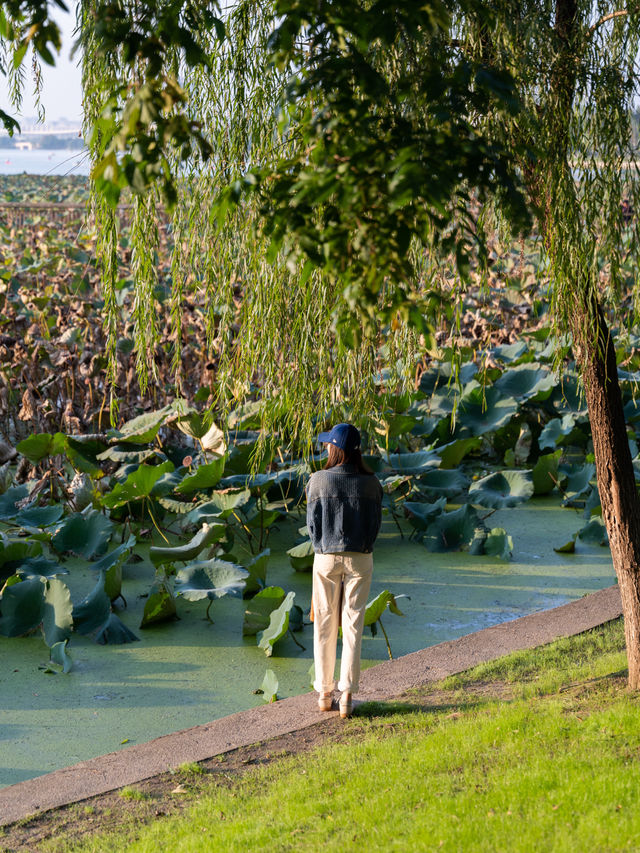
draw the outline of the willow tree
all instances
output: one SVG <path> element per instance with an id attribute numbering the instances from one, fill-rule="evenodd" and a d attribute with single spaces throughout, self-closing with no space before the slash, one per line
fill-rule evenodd
<path id="1" fill-rule="evenodd" d="M 551 302 L 558 331 L 571 333 L 589 408 L 602 509 L 623 601 L 631 687 L 640 687 L 640 515 L 617 377 L 615 348 L 610 326 L 624 289 L 623 256 L 638 256 L 638 222 L 626 223 L 622 201 L 639 210 L 631 114 L 637 99 L 638 18 L 634 6 L 619 8 L 610 0 L 502 0 L 493 4 L 431 0 L 427 3 L 242 0 L 221 17 L 211 3 L 179 3 L 175 0 L 86 0 L 78 6 L 83 43 L 86 120 L 94 158 L 95 212 L 100 231 L 109 347 L 113 361 L 117 339 L 114 293 L 118 236 L 113 206 L 125 186 L 134 192 L 133 246 L 136 275 L 136 337 L 142 385 L 153 376 L 156 330 L 153 300 L 158 215 L 162 205 L 171 212 L 174 237 L 173 300 L 176 375 L 179 385 L 182 299 L 191 288 L 203 292 L 210 308 L 209 339 L 218 351 L 217 382 L 220 403 L 247 399 L 257 383 L 264 402 L 263 423 L 290 433 L 311 435 L 316 416 L 365 416 L 375 405 L 382 333 L 388 364 L 411 352 L 417 328 L 425 335 L 444 298 L 432 273 L 439 252 L 454 252 L 462 285 L 470 251 L 483 249 L 481 234 L 469 215 L 469 193 L 522 227 L 521 187 L 535 213 L 552 280 Z M 0 34 L 21 53 L 26 32 L 39 52 L 48 39 L 47 0 L 13 0 L 5 5 L 15 21 L 34 8 L 42 25 L 31 30 L 0 19 Z"/>
<path id="2" fill-rule="evenodd" d="M 458 21 L 459 49 L 513 75 L 523 108 L 514 122 L 489 115 L 485 130 L 514 153 L 532 206 L 536 209 L 539 234 L 549 262 L 552 307 L 557 331 L 572 335 L 574 357 L 582 377 L 590 421 L 601 506 L 623 604 L 630 687 L 640 688 L 640 508 L 619 386 L 613 326 L 623 331 L 637 321 L 637 280 L 628 280 L 624 260 L 640 261 L 638 158 L 631 117 L 638 104 L 639 87 L 640 9 L 632 4 L 618 5 L 608 0 L 549 0 L 533 3 L 507 0 L 501 3 L 492 28 L 469 15 Z M 635 296 L 635 310 L 627 314 L 619 310 L 630 290 Z M 525 145 L 533 154 L 522 156 Z"/>

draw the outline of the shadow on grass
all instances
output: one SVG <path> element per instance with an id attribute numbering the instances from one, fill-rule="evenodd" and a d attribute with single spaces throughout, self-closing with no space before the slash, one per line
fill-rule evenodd
<path id="1" fill-rule="evenodd" d="M 471 710 L 496 700 L 488 698 L 484 701 L 474 696 L 462 701 L 437 703 L 381 702 L 374 701 L 362 703 L 354 708 L 353 718 L 372 719 L 402 714 L 406 715 L 410 714 L 431 712 L 435 713 L 463 711 Z"/>

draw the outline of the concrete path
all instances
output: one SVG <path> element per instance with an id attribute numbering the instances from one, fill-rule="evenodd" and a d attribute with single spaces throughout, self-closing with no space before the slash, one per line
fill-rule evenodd
<path id="1" fill-rule="evenodd" d="M 0 826 L 7 825 L 29 816 L 136 783 L 187 762 L 201 761 L 223 753 L 309 727 L 328 717 L 317 710 L 315 695 L 309 693 L 239 713 L 80 763 L 0 790 Z M 562 637 L 575 635 L 621 616 L 621 604 L 618 586 L 613 586 L 563 606 L 523 617 L 371 667 L 363 673 L 358 701 L 385 701 L 398 696 L 408 689 L 455 674 L 515 651 L 533 648 Z"/>

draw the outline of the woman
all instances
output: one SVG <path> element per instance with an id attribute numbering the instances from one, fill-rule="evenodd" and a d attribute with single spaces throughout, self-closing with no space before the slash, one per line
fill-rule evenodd
<path id="1" fill-rule="evenodd" d="M 337 689 L 341 691 L 339 706 L 341 718 L 350 716 L 352 709 L 352 694 L 358 691 L 360 670 L 360 654 L 365 611 L 372 578 L 372 548 L 380 528 L 382 491 L 379 481 L 363 462 L 360 449 L 361 440 L 359 431 L 350 424 L 343 423 L 318 436 L 318 441 L 328 445 L 328 460 L 324 469 L 313 474 L 307 486 L 307 524 L 314 551 L 312 607 L 314 623 L 315 690 L 319 693 L 318 706 L 323 711 L 331 710 L 335 684 L 334 677 L 338 628 L 341 623 L 343 638 L 340 678 Z"/>

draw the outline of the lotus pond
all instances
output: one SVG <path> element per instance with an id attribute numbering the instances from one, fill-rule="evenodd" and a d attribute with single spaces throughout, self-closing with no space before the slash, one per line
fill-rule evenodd
<path id="1" fill-rule="evenodd" d="M 0 694 L 2 698 L 2 785 L 7 785 L 89 757 L 309 689 L 312 639 L 308 618 L 312 557 L 304 524 L 304 485 L 310 471 L 324 463 L 322 458 L 263 454 L 258 430 L 259 402 L 231 413 L 222 429 L 183 400 L 98 435 L 35 434 L 16 445 L 17 456 L 0 468 Z M 434 363 L 423 375 L 415 394 L 380 400 L 384 423 L 368 435 L 369 458 L 385 491 L 383 529 L 375 555 L 375 573 L 363 648 L 364 666 L 397 656 L 537 610 L 553 607 L 608 585 L 614 581 L 589 450 L 588 422 L 569 369 L 561 386 L 539 348 L 523 346 L 492 353 L 499 365 L 481 386 L 473 364 L 464 365 L 459 388 L 447 382 L 450 365 Z M 627 412 L 632 423 L 636 406 L 629 390 Z"/>

